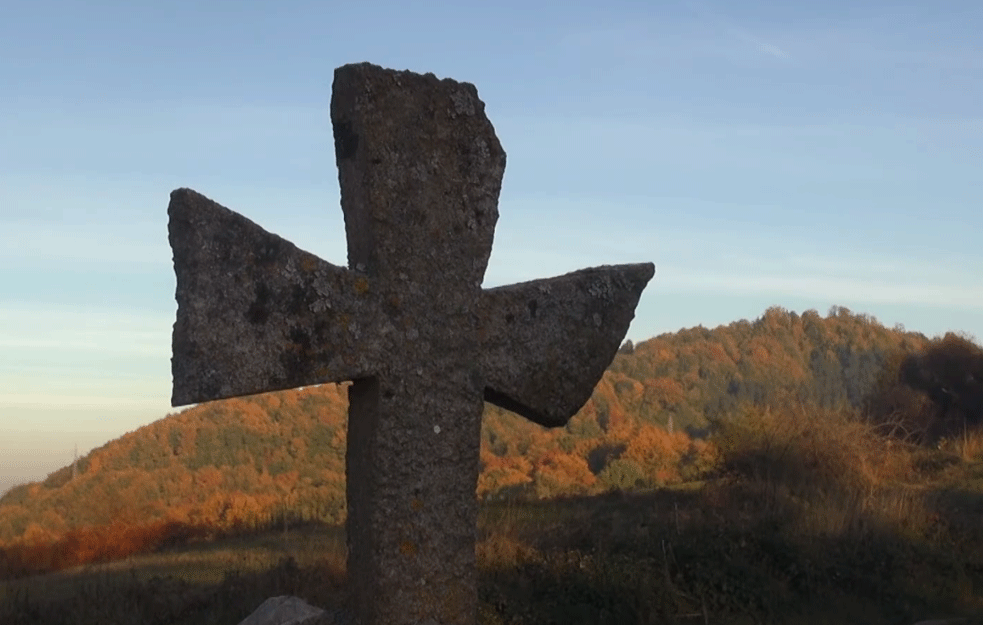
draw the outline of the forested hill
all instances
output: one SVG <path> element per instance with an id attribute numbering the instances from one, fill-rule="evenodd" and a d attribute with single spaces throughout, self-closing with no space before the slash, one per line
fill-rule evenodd
<path id="1" fill-rule="evenodd" d="M 642 482 L 663 483 L 695 476 L 708 460 L 702 456 L 708 447 L 698 439 L 710 421 L 748 404 L 796 399 L 821 406 L 858 405 L 892 353 L 921 351 L 929 342 L 923 335 L 885 328 L 872 318 L 835 307 L 824 317 L 812 310 L 801 315 L 771 307 L 756 321 L 740 321 L 711 330 L 700 327 L 660 336 L 635 345 L 625 343 L 590 400 L 565 428 L 547 430 L 487 405 L 482 435 L 482 471 L 478 494 L 486 496 L 520 492 L 540 497 L 563 492 L 587 492 Z M 298 517 L 340 521 L 344 513 L 344 464 L 346 425 L 346 392 L 343 385 L 322 386 L 209 403 L 166 417 L 104 445 L 38 483 L 16 487 L 0 499 L 0 543 L 16 540 L 52 540 L 75 528 L 166 519 L 220 525 L 258 522 L 286 511 Z M 675 434 L 665 433 L 671 418 Z"/>
<path id="2" fill-rule="evenodd" d="M 712 330 L 699 327 L 662 335 L 634 346 L 627 343 L 609 369 L 610 373 L 642 382 L 650 401 L 641 401 L 633 410 L 643 419 L 663 423 L 672 414 L 678 427 L 702 428 L 713 417 L 724 415 L 742 403 L 766 404 L 789 396 L 804 403 L 830 408 L 859 405 L 882 369 L 887 357 L 894 353 L 914 353 L 925 348 L 930 341 L 922 334 L 886 328 L 869 315 L 853 313 L 846 308 L 834 306 L 825 317 L 813 310 L 799 314 L 776 307 L 770 308 L 756 321 L 741 320 Z"/>

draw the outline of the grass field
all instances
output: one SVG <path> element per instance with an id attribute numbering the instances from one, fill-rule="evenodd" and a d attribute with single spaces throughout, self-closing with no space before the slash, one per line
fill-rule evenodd
<path id="1" fill-rule="evenodd" d="M 483 505 L 479 526 L 480 622 L 488 625 L 556 623 L 649 623 L 740 624 L 749 623 L 907 625 L 923 619 L 961 616 L 983 622 L 983 474 L 978 438 L 969 436 L 936 449 L 920 449 L 875 436 L 859 422 L 835 415 L 773 414 L 763 410 L 736 421 L 718 436 L 722 466 L 714 480 L 661 490 L 542 501 L 501 502 Z M 296 594 L 321 607 L 339 607 L 344 599 L 344 535 L 341 527 L 307 526 L 192 544 L 118 562 L 0 583 L 0 623 L 236 624 L 269 596 Z"/>

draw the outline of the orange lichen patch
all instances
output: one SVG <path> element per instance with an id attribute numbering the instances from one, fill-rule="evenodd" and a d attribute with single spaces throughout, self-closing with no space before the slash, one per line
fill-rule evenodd
<path id="1" fill-rule="evenodd" d="M 306 272 L 311 272 L 316 268 L 317 264 L 316 259 L 312 256 L 304 256 L 300 263 L 301 269 Z"/>
<path id="2" fill-rule="evenodd" d="M 418 498 L 414 498 L 411 503 L 411 507 L 414 511 L 418 511 L 422 509 L 424 504 L 422 500 Z"/>
<path id="3" fill-rule="evenodd" d="M 405 540 L 400 543 L 400 552 L 405 556 L 414 556 L 417 552 L 417 546 L 412 542 L 408 540 Z"/>
<path id="4" fill-rule="evenodd" d="M 369 289 L 369 284 L 368 280 L 364 277 L 361 276 L 356 279 L 354 287 L 357 294 L 364 295 Z"/>

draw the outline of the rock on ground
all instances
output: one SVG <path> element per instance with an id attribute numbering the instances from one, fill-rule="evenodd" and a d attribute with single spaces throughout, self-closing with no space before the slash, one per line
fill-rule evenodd
<path id="1" fill-rule="evenodd" d="M 291 596 L 280 596 L 267 599 L 250 615 L 239 623 L 239 625 L 306 625 L 324 613 L 324 610 L 311 605 L 302 599 Z"/>

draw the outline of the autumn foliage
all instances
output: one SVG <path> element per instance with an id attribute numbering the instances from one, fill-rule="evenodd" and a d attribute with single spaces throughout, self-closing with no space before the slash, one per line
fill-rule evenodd
<path id="1" fill-rule="evenodd" d="M 750 457 L 721 446 L 720 434 L 739 426 L 743 415 L 756 414 L 757 425 L 774 419 L 776 429 L 788 412 L 767 410 L 767 406 L 801 406 L 796 428 L 852 410 L 863 411 L 881 427 L 888 423 L 932 425 L 948 395 L 961 392 L 960 403 L 949 402 L 946 415 L 965 415 L 975 396 L 971 380 L 983 380 L 982 361 L 971 342 L 961 343 L 951 337 L 933 342 L 921 335 L 883 327 L 871 318 L 836 307 L 824 318 L 812 310 L 800 315 L 772 307 L 757 321 L 742 321 L 711 330 L 700 326 L 622 348 L 584 408 L 563 428 L 546 429 L 488 404 L 483 421 L 477 496 L 484 501 L 519 498 L 531 500 L 659 487 L 714 477 Z M 309 521 L 334 524 L 344 521 L 347 385 L 327 385 L 202 404 L 160 420 L 107 444 L 38 483 L 16 487 L 0 499 L 0 573 L 16 575 L 120 558 L 187 540 Z M 834 456 L 816 456 L 814 462 L 836 464 Z M 970 367 L 971 377 L 957 375 L 962 365 Z"/>
<path id="2" fill-rule="evenodd" d="M 934 443 L 944 438 L 965 437 L 968 433 L 978 430 L 983 421 L 983 349 L 969 338 L 948 332 L 945 336 L 928 342 L 923 349 L 911 352 L 899 351 L 891 355 L 862 407 L 869 419 L 882 433 L 908 441 Z"/>
<path id="3" fill-rule="evenodd" d="M 140 524 L 129 524 L 118 522 L 96 527 L 88 527 L 70 530 L 56 539 L 33 524 L 20 541 L 0 549 L 0 577 L 6 578 L 23 576 L 70 568 L 81 565 L 119 560 L 136 554 L 153 552 L 165 547 L 186 543 L 197 538 L 214 537 L 215 529 L 205 526 L 197 526 L 174 520 L 163 520 Z"/>

